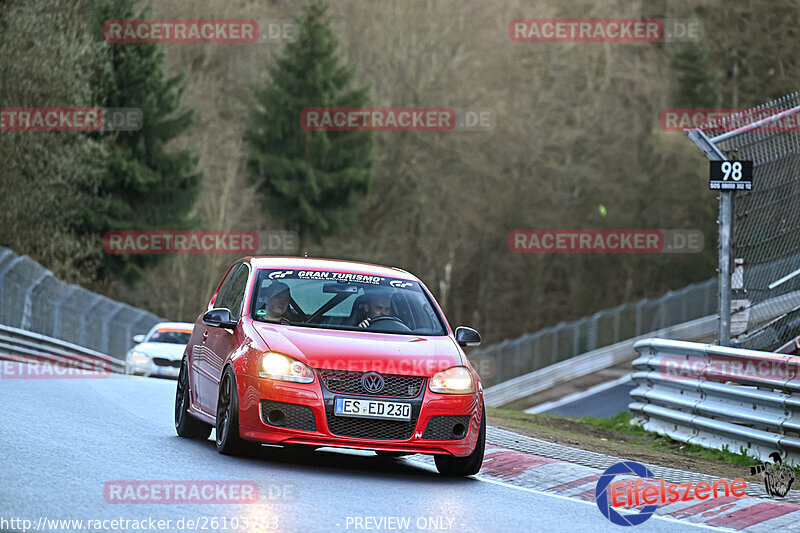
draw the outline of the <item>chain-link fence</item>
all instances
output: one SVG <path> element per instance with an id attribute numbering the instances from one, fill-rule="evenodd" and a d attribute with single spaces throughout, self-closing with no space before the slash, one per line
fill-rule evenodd
<path id="1" fill-rule="evenodd" d="M 58 279 L 48 270 L 26 256 L 19 256 L 7 248 L 0 247 L 0 324 L 31 331 L 86 347 L 117 358 L 124 358 L 125 354 L 133 345 L 132 337 L 137 334 L 146 333 L 153 325 L 164 320 L 154 314 L 102 296 L 75 285 L 70 285 Z"/>
<path id="2" fill-rule="evenodd" d="M 477 369 L 485 386 L 490 386 L 593 350 L 716 313 L 717 279 L 690 285 L 677 291 L 671 291 L 658 298 L 623 304 L 615 308 L 601 311 L 576 321 L 561 323 L 553 327 L 473 351 L 468 356 Z"/>
<path id="3" fill-rule="evenodd" d="M 732 271 L 731 282 L 732 346 L 771 351 L 800 334 L 800 126 L 800 94 L 795 93 L 750 110 L 701 127 L 711 138 L 707 140 L 730 161 L 753 161 L 752 189 L 733 191 L 732 214 L 731 247 Z M 765 312 L 753 313 L 757 305 Z"/>

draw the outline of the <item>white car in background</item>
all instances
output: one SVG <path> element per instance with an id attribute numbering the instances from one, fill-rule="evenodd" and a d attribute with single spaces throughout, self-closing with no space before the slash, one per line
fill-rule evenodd
<path id="1" fill-rule="evenodd" d="M 192 333 L 194 323 L 165 322 L 157 324 L 145 335 L 137 335 L 132 338 L 137 344 L 126 355 L 125 369 L 126 374 L 178 378 L 183 353 Z"/>

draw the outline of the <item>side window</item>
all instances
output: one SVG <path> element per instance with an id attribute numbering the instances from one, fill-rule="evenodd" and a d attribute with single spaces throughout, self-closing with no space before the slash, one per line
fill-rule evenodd
<path id="1" fill-rule="evenodd" d="M 227 276 L 222 283 L 217 294 L 217 297 L 214 304 L 214 307 L 223 307 L 221 303 L 226 297 L 235 278 L 238 271 L 241 267 L 242 263 L 235 265 L 228 270 Z"/>
<path id="2" fill-rule="evenodd" d="M 236 321 L 240 318 L 242 305 L 248 277 L 249 273 L 249 268 L 242 263 L 237 272 L 232 274 L 230 286 L 227 279 L 222 289 L 225 291 L 220 291 L 221 296 L 214 307 L 226 308 L 230 310 L 233 317 Z"/>

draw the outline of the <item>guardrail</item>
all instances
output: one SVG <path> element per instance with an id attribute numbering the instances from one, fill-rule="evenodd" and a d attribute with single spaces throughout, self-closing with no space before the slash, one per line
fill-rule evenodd
<path id="1" fill-rule="evenodd" d="M 765 461 L 771 452 L 780 451 L 787 462 L 800 463 L 800 357 L 782 354 L 663 339 L 644 339 L 633 346 L 640 356 L 633 362 L 634 372 L 631 377 L 638 385 L 630 394 L 633 401 L 628 407 L 635 415 L 634 422 L 643 424 L 645 429 L 667 435 L 676 440 L 717 449 L 727 448 L 734 452 L 744 451 Z"/>
<path id="2" fill-rule="evenodd" d="M 601 348 L 489 387 L 484 390 L 484 401 L 488 407 L 500 407 L 512 402 L 615 365 L 635 357 L 636 353 L 634 347 L 637 341 L 652 335 L 673 337 L 696 340 L 713 335 L 718 321 L 716 314 L 677 325 Z"/>
<path id="3" fill-rule="evenodd" d="M 99 367 L 114 373 L 124 373 L 125 365 L 123 361 L 90 349 L 57 339 L 17 328 L 0 325 L 0 360 L 23 362 L 47 361 L 53 364 L 88 370 L 95 370 Z"/>
<path id="4" fill-rule="evenodd" d="M 635 356 L 634 346 L 637 341 L 651 337 L 663 337 L 691 341 L 705 340 L 717 330 L 718 315 L 710 315 L 698 319 L 652 331 L 618 343 L 586 353 L 494 385 L 485 388 L 486 406 L 498 407 L 625 361 Z M 762 331 L 769 331 L 769 321 L 775 317 L 775 313 L 783 313 L 788 309 L 800 306 L 800 290 L 759 303 L 751 308 L 749 324 L 767 324 Z M 472 352 L 469 357 L 474 366 L 479 369 L 485 368 L 485 360 L 475 356 L 476 352 Z"/>

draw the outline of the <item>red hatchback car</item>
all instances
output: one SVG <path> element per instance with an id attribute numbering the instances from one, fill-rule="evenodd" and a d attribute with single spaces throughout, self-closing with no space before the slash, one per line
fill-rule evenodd
<path id="1" fill-rule="evenodd" d="M 451 329 L 430 292 L 416 277 L 400 269 L 343 261 L 282 257 L 250 257 L 237 261 L 228 271 L 210 301 L 207 312 L 198 317 L 180 367 L 175 406 L 175 428 L 181 437 L 205 439 L 216 426 L 216 447 L 221 453 L 235 454 L 256 443 L 340 447 L 373 450 L 382 455 L 432 454 L 439 472 L 448 476 L 477 474 L 483 461 L 486 428 L 482 383 L 460 347 L 479 345 L 480 335 L 466 326 Z"/>

